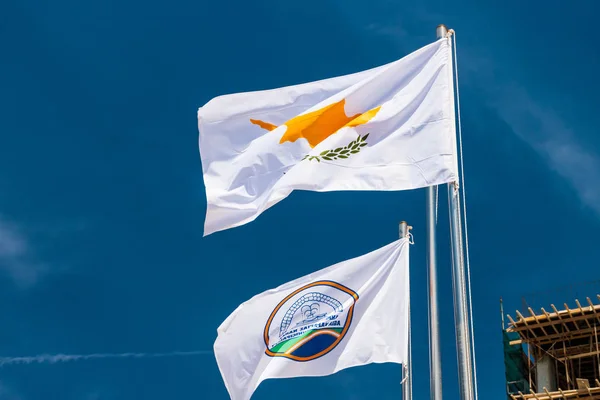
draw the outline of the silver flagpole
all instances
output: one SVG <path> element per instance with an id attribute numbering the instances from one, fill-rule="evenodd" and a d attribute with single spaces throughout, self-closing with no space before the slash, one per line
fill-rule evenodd
<path id="1" fill-rule="evenodd" d="M 437 223 L 436 204 L 438 193 L 438 186 L 428 186 L 426 192 L 427 253 L 428 269 L 429 317 L 429 333 L 430 349 L 429 353 L 430 377 L 430 400 L 442 400 L 442 378 L 438 311 L 437 288 L 436 236 L 436 227 Z M 445 37 L 448 31 L 445 25 L 439 25 L 436 29 L 436 38 L 439 39 Z"/>
<path id="2" fill-rule="evenodd" d="M 455 319 L 455 325 L 457 348 L 460 400 L 474 400 L 473 379 L 471 360 L 471 346 L 469 326 L 469 317 L 467 312 L 465 275 L 463 249 L 462 240 L 462 230 L 460 213 L 459 192 L 458 184 L 456 182 L 448 184 L 448 191 L 450 210 L 450 221 L 452 248 L 453 268 L 453 288 Z"/>
<path id="3" fill-rule="evenodd" d="M 409 331 L 408 346 L 407 365 L 403 366 L 403 400 L 412 400 L 412 353 L 411 332 L 410 321 L 411 317 L 410 310 L 410 301 L 409 304 Z M 410 228 L 406 221 L 402 221 L 399 225 L 399 230 L 400 238 L 404 238 L 408 237 Z"/>
<path id="4" fill-rule="evenodd" d="M 461 216 L 460 197 L 459 182 L 453 182 L 448 184 L 448 191 L 450 222 L 450 231 L 452 251 L 453 293 L 454 301 L 455 327 L 457 346 L 458 372 L 460 397 L 461 400 L 474 400 L 474 387 L 472 363 L 472 354 L 469 325 L 469 315 L 467 305 L 467 295 L 466 284 Z M 447 28 L 442 25 L 437 30 L 439 36 L 440 30 L 447 32 Z M 455 79 L 452 73 L 451 80 Z"/>

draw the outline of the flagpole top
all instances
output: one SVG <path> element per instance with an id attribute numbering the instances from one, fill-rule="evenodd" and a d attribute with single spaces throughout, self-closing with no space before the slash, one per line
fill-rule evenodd
<path id="1" fill-rule="evenodd" d="M 411 225 L 410 227 L 406 221 L 401 221 L 399 224 L 399 230 L 400 238 L 405 238 L 409 236 L 410 232 L 409 232 L 412 227 Z"/>
<path id="2" fill-rule="evenodd" d="M 447 36 L 448 30 L 447 26 L 443 24 L 439 24 L 436 28 L 436 35 L 437 39 L 443 38 Z"/>

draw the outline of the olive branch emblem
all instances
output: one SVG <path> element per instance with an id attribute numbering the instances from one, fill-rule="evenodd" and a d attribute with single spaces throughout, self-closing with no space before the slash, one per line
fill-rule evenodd
<path id="1" fill-rule="evenodd" d="M 359 134 L 358 138 L 352 141 L 344 147 L 340 147 L 333 150 L 326 150 L 322 152 L 317 156 L 306 155 L 302 160 L 308 159 L 310 161 L 317 160 L 315 161 L 321 162 L 321 159 L 329 161 L 340 159 L 347 159 L 350 155 L 359 153 L 362 147 L 367 146 L 366 140 L 370 134 L 368 133 L 361 137 Z"/>

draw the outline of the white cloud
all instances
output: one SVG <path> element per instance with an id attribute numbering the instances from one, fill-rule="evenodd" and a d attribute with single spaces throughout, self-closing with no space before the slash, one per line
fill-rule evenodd
<path id="1" fill-rule="evenodd" d="M 486 49 L 468 48 L 459 44 L 459 72 L 461 76 L 461 82 L 465 82 L 472 89 L 481 96 L 480 101 L 488 105 L 512 130 L 522 141 L 534 149 L 546 162 L 549 167 L 564 179 L 574 190 L 581 202 L 600 215 L 600 187 L 594 183 L 600 181 L 600 157 L 587 149 L 581 139 L 594 134 L 585 128 L 585 114 L 577 120 L 578 129 L 573 128 L 573 124 L 561 118 L 555 110 L 559 105 L 552 103 L 553 93 L 534 93 L 527 90 L 524 84 L 497 72 L 495 68 L 496 62 Z M 504 65 L 505 70 L 518 69 L 518 66 Z"/>
<path id="2" fill-rule="evenodd" d="M 510 78 L 502 77 L 496 70 L 497 61 L 487 48 L 465 47 L 458 38 L 458 67 L 462 84 L 461 87 L 470 86 L 481 98 L 477 100 L 488 104 L 524 143 L 528 144 L 547 162 L 548 166 L 566 180 L 583 203 L 600 215 L 600 185 L 595 184 L 600 180 L 600 157 L 585 148 L 581 138 L 595 133 L 573 129 L 570 123 L 562 119 L 552 108 L 557 106 L 544 94 L 529 92 L 524 85 Z M 404 29 L 373 23 L 365 27 L 366 31 L 376 34 L 382 34 L 400 43 L 409 35 Z M 432 24 L 434 20 L 443 21 L 446 16 L 434 15 L 417 8 L 415 12 L 416 17 L 425 25 Z M 505 59 L 503 66 L 507 71 L 519 65 L 506 65 Z M 583 125 L 579 119 L 578 126 Z"/>
<path id="3" fill-rule="evenodd" d="M 596 184 L 600 179 L 600 160 L 597 155 L 585 148 L 577 137 L 588 133 L 579 131 L 577 133 L 548 106 L 543 104 L 541 100 L 535 100 L 523 87 L 513 83 L 501 85 L 495 84 L 494 96 L 491 103 L 498 114 L 512 129 L 517 135 L 539 153 L 547 162 L 549 166 L 569 182 L 576 192 L 581 201 L 600 215 L 600 187 Z"/>
<path id="4" fill-rule="evenodd" d="M 15 284 L 21 288 L 27 288 L 33 286 L 39 279 L 45 268 L 34 260 L 30 244 L 25 236 L 21 234 L 17 227 L 0 217 L 0 273 L 6 274 Z"/>

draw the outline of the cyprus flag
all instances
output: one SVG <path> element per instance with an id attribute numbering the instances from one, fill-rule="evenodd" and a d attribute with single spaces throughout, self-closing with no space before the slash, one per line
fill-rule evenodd
<path id="1" fill-rule="evenodd" d="M 205 235 L 251 222 L 265 210 L 285 198 L 295 189 L 315 191 L 373 190 L 406 190 L 441 184 L 457 180 L 457 166 L 451 42 L 447 37 L 422 48 L 395 62 L 355 74 L 271 90 L 227 95 L 212 99 L 198 111 L 199 142 L 207 200 Z"/>

